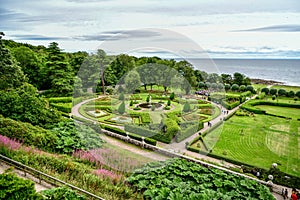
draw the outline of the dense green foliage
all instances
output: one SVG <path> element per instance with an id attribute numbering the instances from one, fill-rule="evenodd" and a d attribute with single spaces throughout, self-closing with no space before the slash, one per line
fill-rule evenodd
<path id="1" fill-rule="evenodd" d="M 274 199 L 268 188 L 254 181 L 218 170 L 211 168 L 206 168 L 194 163 L 179 159 L 173 159 L 163 162 L 149 163 L 142 168 L 134 171 L 134 173 L 127 179 L 128 183 L 138 190 L 143 192 L 145 199 L 193 199 L 235 199 L 239 200 L 244 199 L 246 200 L 251 199 L 259 199 L 263 200 Z"/>
<path id="2" fill-rule="evenodd" d="M 41 193 L 47 198 L 45 199 L 60 200 L 70 200 L 68 199 L 77 200 L 84 200 L 87 198 L 83 197 L 85 196 L 79 195 L 77 193 L 70 189 L 65 187 L 57 187 L 59 188 L 54 188 L 42 191 Z"/>
<path id="3" fill-rule="evenodd" d="M 54 133 L 48 130 L 46 130 L 37 126 L 33 126 L 32 124 L 22 122 L 13 120 L 13 119 L 1 117 L 1 114 L 0 116 L 0 132 L 1 134 L 13 139 L 17 139 L 23 142 L 28 145 L 32 145 L 39 148 L 44 149 L 48 151 L 55 151 L 56 142 L 58 138 L 57 137 Z"/>
<path id="4" fill-rule="evenodd" d="M 103 142 L 104 141 L 100 138 L 99 133 L 97 133 L 91 128 L 87 126 L 80 124 L 78 124 L 72 121 L 64 121 L 59 123 L 50 131 L 54 132 L 57 137 L 58 138 L 56 143 L 55 144 L 55 148 L 58 152 L 70 154 L 71 153 L 75 150 L 80 149 L 84 150 L 98 148 L 102 146 Z"/>
<path id="5" fill-rule="evenodd" d="M 16 175 L 12 173 L 2 173 L 4 174 L 0 174 L 0 199 L 3 200 L 26 200 L 40 200 L 44 199 L 41 195 L 36 192 L 34 186 L 34 182 L 32 181 L 21 178 Z"/>

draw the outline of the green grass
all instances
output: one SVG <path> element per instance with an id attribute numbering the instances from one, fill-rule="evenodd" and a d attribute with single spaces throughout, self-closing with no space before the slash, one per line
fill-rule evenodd
<path id="1" fill-rule="evenodd" d="M 254 106 L 266 111 L 267 113 L 274 114 L 278 115 L 283 116 L 294 119 L 300 119 L 300 109 L 298 108 L 280 107 L 276 106 L 262 105 L 257 105 L 259 106 Z"/>
<path id="2" fill-rule="evenodd" d="M 265 84 L 252 84 L 252 85 L 255 90 L 259 90 L 259 91 L 263 88 L 267 87 L 267 85 Z"/>
<path id="3" fill-rule="evenodd" d="M 267 96 L 263 99 L 261 99 L 265 101 L 276 102 L 283 103 L 296 104 L 300 104 L 300 103 L 299 99 L 298 101 L 296 101 L 293 99 L 295 98 L 285 97 L 280 96 L 278 97 L 274 100 L 272 100 L 272 96 L 270 95 Z"/>
<path id="4" fill-rule="evenodd" d="M 229 120 L 225 122 L 224 126 L 216 129 L 210 133 L 205 137 L 210 137 L 214 138 L 221 130 L 220 138 L 213 148 L 213 153 L 225 157 L 248 164 L 262 168 L 269 169 L 272 163 L 278 163 L 280 170 L 292 175 L 300 176 L 300 152 L 299 147 L 300 135 L 299 131 L 300 127 L 300 121 L 283 119 L 281 118 L 263 115 L 256 115 L 253 117 L 248 117 L 234 116 Z M 209 138 L 204 140 L 209 140 Z"/>
<path id="5" fill-rule="evenodd" d="M 279 85 L 275 85 L 270 88 L 274 88 L 278 90 L 280 89 L 284 89 L 288 92 L 289 91 L 294 91 L 295 92 L 300 91 L 300 86 L 291 86 Z"/>

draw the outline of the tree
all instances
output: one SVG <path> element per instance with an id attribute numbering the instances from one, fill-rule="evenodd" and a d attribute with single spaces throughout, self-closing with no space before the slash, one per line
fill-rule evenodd
<path id="1" fill-rule="evenodd" d="M 24 46 L 20 46 L 22 47 L 13 48 L 12 53 L 14 57 L 17 61 L 25 75 L 28 77 L 28 82 L 38 88 L 40 87 L 41 83 L 41 78 L 40 73 L 41 65 L 42 61 L 38 58 L 35 52 L 29 48 Z"/>
<path id="2" fill-rule="evenodd" d="M 270 89 L 270 94 L 272 95 L 276 95 L 277 93 L 277 89 L 273 88 Z"/>
<path id="3" fill-rule="evenodd" d="M 45 84 L 51 83 L 50 84 L 50 88 L 52 92 L 55 96 L 67 96 L 72 94 L 73 90 L 74 78 L 74 74 L 69 64 L 66 60 L 63 53 L 61 51 L 56 42 L 51 42 L 47 50 L 48 54 L 45 72 L 46 70 Z"/>
<path id="4" fill-rule="evenodd" d="M 243 85 L 244 75 L 240 73 L 236 72 L 237 73 L 234 73 L 233 79 L 233 83 L 239 85 Z"/>
<path id="5" fill-rule="evenodd" d="M 267 96 L 269 93 L 269 88 L 263 88 L 262 87 L 261 92 L 264 92 Z"/>
<path id="6" fill-rule="evenodd" d="M 135 90 L 136 89 L 140 87 L 141 85 L 140 77 L 137 71 L 135 70 L 133 70 L 129 72 L 126 76 L 124 80 L 125 82 L 126 91 L 129 93 L 133 93 Z"/>
<path id="7" fill-rule="evenodd" d="M 273 101 L 277 98 L 276 97 L 275 95 L 272 95 L 272 99 Z"/>
<path id="8" fill-rule="evenodd" d="M 221 78 L 223 83 L 226 84 L 232 84 L 232 82 L 233 80 L 231 75 L 229 74 L 221 74 Z"/>
<path id="9" fill-rule="evenodd" d="M 46 101 L 38 95 L 36 88 L 30 84 L 26 83 L 19 88 L 8 91 L 0 90 L 0 108 L 1 106 L 0 113 L 5 117 L 7 117 L 24 122 L 28 122 L 34 125 L 38 125 L 43 127 L 48 126 L 61 120 L 61 115 L 54 109 L 49 108 Z"/>
<path id="10" fill-rule="evenodd" d="M 295 92 L 294 91 L 290 91 L 285 95 L 288 97 L 294 97 L 295 96 Z"/>
<path id="11" fill-rule="evenodd" d="M 281 88 L 281 89 L 278 90 L 278 95 L 281 96 L 285 96 L 286 94 L 286 90 Z"/>
<path id="12" fill-rule="evenodd" d="M 170 95 L 169 99 L 172 101 L 175 99 L 175 95 L 173 91 Z M 299 90 L 299 92 L 300 92 L 300 91 Z"/>
<path id="13" fill-rule="evenodd" d="M 239 86 L 237 84 L 233 84 L 231 87 L 232 92 L 233 91 L 235 91 L 239 90 Z"/>
<path id="14" fill-rule="evenodd" d="M 99 74 L 101 79 L 102 89 L 102 93 L 105 94 L 105 89 L 104 74 L 105 74 L 104 72 L 107 66 L 109 65 L 110 61 L 106 54 L 104 50 L 98 49 L 97 53 L 95 57 L 96 57 L 96 64 L 99 68 L 100 70 L 100 74 Z"/>
<path id="15" fill-rule="evenodd" d="M 240 85 L 239 90 L 239 91 L 244 92 L 246 90 L 246 86 L 245 85 Z"/>
<path id="16" fill-rule="evenodd" d="M 231 86 L 230 84 L 225 84 L 224 86 L 226 91 L 230 90 Z"/>
<path id="17" fill-rule="evenodd" d="M 299 98 L 300 98 L 300 91 L 297 91 L 295 95 L 296 96 Z"/>
<path id="18" fill-rule="evenodd" d="M 122 94 L 120 94 L 118 99 L 122 101 L 126 100 L 125 99 L 125 97 L 123 92 L 120 93 Z"/>
<path id="19" fill-rule="evenodd" d="M 26 79 L 22 70 L 17 64 L 15 60 L 12 56 L 10 52 L 4 45 L 2 41 L 2 36 L 4 36 L 4 32 L 0 32 L 0 81 L 0 90 L 7 90 L 15 88 L 21 86 Z"/>
<path id="20" fill-rule="evenodd" d="M 207 81 L 211 83 L 218 83 L 222 81 L 221 77 L 216 73 L 210 73 L 212 74 L 208 74 Z"/>
<path id="21" fill-rule="evenodd" d="M 203 89 L 204 89 L 206 85 L 205 84 L 204 82 L 199 82 L 198 84 L 198 88 Z"/>
<path id="22" fill-rule="evenodd" d="M 120 105 L 118 109 L 118 113 L 122 115 L 125 113 L 125 102 L 123 101 Z"/>
<path id="23" fill-rule="evenodd" d="M 249 85 L 247 86 L 246 87 L 246 91 L 252 91 L 250 92 L 255 93 L 253 86 Z"/>

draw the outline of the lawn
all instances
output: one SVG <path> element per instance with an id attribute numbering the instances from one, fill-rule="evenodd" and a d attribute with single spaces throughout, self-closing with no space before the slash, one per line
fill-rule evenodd
<path id="1" fill-rule="evenodd" d="M 294 91 L 295 92 L 300 91 L 300 86 L 291 86 L 279 85 L 275 85 L 270 88 L 274 88 L 278 90 L 281 89 L 285 89 L 287 91 Z"/>
<path id="2" fill-rule="evenodd" d="M 283 116 L 294 119 L 300 119 L 300 109 L 298 108 L 280 107 L 276 106 L 262 105 L 257 105 L 259 106 L 254 106 L 256 107 L 266 111 L 267 113 L 274 114 L 278 115 Z"/>
<path id="3" fill-rule="evenodd" d="M 300 138 L 300 121 L 290 120 L 264 115 L 255 115 L 254 117 L 240 116 L 234 116 L 229 120 L 225 122 L 224 126 L 216 129 L 207 135 L 208 138 L 203 141 L 207 141 L 209 146 L 213 146 L 212 140 L 219 138 L 215 145 L 214 145 L 212 153 L 238 161 L 255 166 L 267 169 L 274 163 L 277 163 L 280 170 L 292 175 L 300 176 L 300 148 L 299 144 Z"/>

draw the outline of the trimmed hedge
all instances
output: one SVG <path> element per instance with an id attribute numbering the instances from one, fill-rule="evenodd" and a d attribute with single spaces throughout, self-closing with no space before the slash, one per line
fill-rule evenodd
<path id="1" fill-rule="evenodd" d="M 114 127 L 101 124 L 101 128 L 102 128 L 109 131 L 119 134 L 125 136 L 127 136 L 126 132 L 124 130 Z"/>
<path id="2" fill-rule="evenodd" d="M 51 97 L 53 98 L 49 98 L 48 101 L 50 103 L 72 103 L 73 98 L 71 97 Z"/>
<path id="3" fill-rule="evenodd" d="M 240 103 L 239 101 L 234 101 L 236 102 L 230 103 L 226 102 L 226 100 L 222 100 L 221 102 L 222 106 L 226 108 L 227 109 L 231 110 L 241 104 Z"/>
<path id="4" fill-rule="evenodd" d="M 158 132 L 150 130 L 141 126 L 138 126 L 129 124 L 125 124 L 124 127 L 125 131 L 137 134 L 137 135 L 145 137 L 151 137 L 158 134 Z"/>
<path id="5" fill-rule="evenodd" d="M 199 125 L 198 123 L 193 125 L 191 125 L 187 128 L 185 129 L 181 129 L 181 131 L 177 134 L 175 140 L 177 141 L 175 142 L 180 142 L 196 133 L 198 131 L 202 129 L 203 127 L 203 122 L 199 122 Z"/>
<path id="6" fill-rule="evenodd" d="M 51 106 L 62 112 L 67 113 L 71 113 L 72 107 L 72 102 L 70 103 L 50 103 L 50 107 Z"/>
<path id="7" fill-rule="evenodd" d="M 157 142 L 156 140 L 146 137 L 145 136 L 144 141 L 145 143 L 156 146 Z M 142 141 L 142 137 L 136 134 L 132 133 L 128 133 L 128 136 L 133 139 L 140 141 Z"/>

